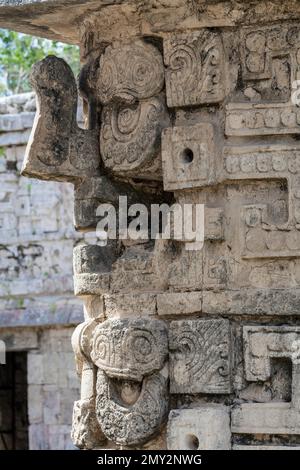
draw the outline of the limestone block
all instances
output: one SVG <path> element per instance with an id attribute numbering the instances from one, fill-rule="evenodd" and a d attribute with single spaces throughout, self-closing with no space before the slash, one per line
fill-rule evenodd
<path id="1" fill-rule="evenodd" d="M 202 320 L 191 320 L 175 321 L 171 323 L 169 333 L 170 355 L 170 389 L 171 393 L 195 393 L 222 394 L 231 392 L 231 377 L 232 357 L 231 346 L 232 348 L 230 324 L 228 320 Z"/>
<path id="2" fill-rule="evenodd" d="M 132 293 L 133 294 L 118 294 L 110 295 L 108 294 L 104 295 L 105 309 L 105 313 L 106 317 L 111 318 L 111 317 L 118 318 L 134 316 L 147 316 L 156 314 L 156 295 L 148 293 L 140 293 L 136 294 Z"/>
<path id="3" fill-rule="evenodd" d="M 38 337 L 37 332 L 29 329 L 17 329 L 13 330 L 9 328 L 8 329 L 9 325 L 4 321 L 0 330 L 0 340 L 5 343 L 6 351 L 17 351 L 28 350 L 26 351 L 37 349 L 39 344 L 38 341 Z M 3 327 L 6 323 L 7 328 Z"/>
<path id="4" fill-rule="evenodd" d="M 201 312 L 202 308 L 202 292 L 183 292 L 181 293 L 168 293 L 158 294 L 157 299 L 157 311 L 158 315 L 182 315 L 188 314 L 197 313 Z"/>
<path id="5" fill-rule="evenodd" d="M 0 132 L 6 132 L 21 131 L 25 129 L 29 129 L 32 127 L 34 119 L 34 113 L 26 113 L 25 112 L 18 114 L 14 115 L 10 114 L 5 115 L 5 114 L 0 115 Z"/>
<path id="6" fill-rule="evenodd" d="M 235 315 L 247 314 L 252 315 L 299 315 L 299 308 L 300 292 L 298 288 L 292 289 L 245 289 L 219 292 L 207 291 L 203 291 L 203 312 L 210 314 L 220 314 L 225 313 Z"/>
<path id="7" fill-rule="evenodd" d="M 243 404 L 234 409 L 233 409 L 231 417 L 231 429 L 233 433 L 242 434 L 281 434 L 285 435 L 300 434 L 300 411 L 291 407 L 290 403 L 272 402 L 273 403 L 256 404 L 258 403 Z"/>
<path id="8" fill-rule="evenodd" d="M 94 245 L 78 245 L 74 250 L 74 285 L 75 295 L 81 296 L 94 295 L 101 295 L 109 290 L 110 278 L 109 269 L 107 263 L 109 262 L 109 258 L 104 254 L 109 253 L 108 250 L 104 250 L 102 247 Z"/>
<path id="9" fill-rule="evenodd" d="M 208 30 L 203 29 L 199 31 L 173 35 L 164 40 L 164 59 L 166 66 L 166 78 L 167 100 L 169 107 L 179 107 L 204 104 L 209 103 L 216 103 L 222 101 L 225 95 L 225 85 L 226 81 L 225 74 L 224 53 L 221 36 Z"/>
<path id="10" fill-rule="evenodd" d="M 47 426 L 43 424 L 30 424 L 29 427 L 28 431 L 29 435 L 29 449 L 32 450 L 50 450 L 49 441 L 49 433 L 48 426 Z"/>
<path id="11" fill-rule="evenodd" d="M 278 135 L 299 134 L 300 128 L 300 112 L 294 107 L 288 104 L 242 104 L 229 104 L 226 108 L 226 136 L 259 136 L 280 134 Z"/>
<path id="12" fill-rule="evenodd" d="M 58 389 L 57 385 L 45 385 L 43 388 L 43 421 L 46 425 L 55 424 L 59 424 L 60 410 L 60 392 Z"/>
<path id="13" fill-rule="evenodd" d="M 41 386 L 44 382 L 46 374 L 46 371 L 44 371 L 43 362 L 43 355 L 41 354 L 29 353 L 28 356 L 28 384 L 38 385 L 41 384 Z"/>
<path id="14" fill-rule="evenodd" d="M 297 373 L 297 367 L 300 357 L 300 328 L 295 326 L 282 326 L 278 327 L 260 326 L 248 326 L 243 328 L 244 339 L 245 357 L 244 355 L 246 377 L 248 381 L 265 381 L 269 379 L 272 373 L 271 368 L 271 360 L 277 358 L 289 358 L 294 365 L 293 374 Z M 297 389 L 293 391 L 297 394 Z"/>
<path id="15" fill-rule="evenodd" d="M 231 442 L 230 419 L 229 408 L 221 405 L 203 405 L 197 408 L 177 410 L 170 411 L 167 433 L 167 445 L 170 450 L 231 450 Z"/>
<path id="16" fill-rule="evenodd" d="M 43 400 L 42 385 L 28 385 L 28 416 L 30 424 L 37 424 L 43 422 Z"/>
<path id="17" fill-rule="evenodd" d="M 167 128 L 162 132 L 162 150 L 163 172 L 164 190 L 170 190 L 203 187 L 216 181 L 214 164 L 216 148 L 214 129 L 213 125 L 209 123 L 200 123 L 192 126 Z"/>
<path id="18" fill-rule="evenodd" d="M 3 147 L 17 145 L 15 146 L 21 145 L 25 145 L 27 144 L 30 137 L 31 130 L 29 129 L 25 129 L 27 130 L 13 132 L 3 133 L 0 134 L 0 147 Z"/>

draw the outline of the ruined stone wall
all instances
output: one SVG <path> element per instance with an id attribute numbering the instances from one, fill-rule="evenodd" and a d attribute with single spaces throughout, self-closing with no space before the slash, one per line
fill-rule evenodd
<path id="1" fill-rule="evenodd" d="M 38 181 L 30 181 L 20 176 L 20 169 L 31 130 L 36 108 L 34 93 L 29 93 L 0 99 L 0 338 L 5 342 L 7 352 L 24 351 L 27 355 L 27 383 L 23 401 L 28 400 L 28 417 L 24 416 L 19 408 L 16 412 L 24 428 L 28 427 L 29 449 L 65 449 L 72 448 L 70 433 L 73 402 L 79 397 L 79 382 L 76 374 L 71 342 L 71 337 L 74 327 L 82 318 L 82 306 L 80 301 L 74 300 L 73 293 L 72 255 L 73 247 L 79 238 L 72 227 L 73 207 L 73 195 L 70 187 L 57 183 L 46 184 Z M 1 394 L 0 412 L 7 417 L 0 425 L 0 432 L 12 428 L 12 408 L 8 415 L 3 408 L 12 406 L 7 391 Z M 11 436 L 6 435 L 7 443 L 12 446 Z M 17 444 L 19 449 L 26 444 L 24 440 Z M 6 366 L 1 365 L 1 375 Z"/>

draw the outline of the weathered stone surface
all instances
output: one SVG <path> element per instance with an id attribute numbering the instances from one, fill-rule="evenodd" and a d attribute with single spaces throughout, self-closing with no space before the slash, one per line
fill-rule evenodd
<path id="1" fill-rule="evenodd" d="M 222 43 L 221 36 L 204 29 L 198 32 L 179 34 L 169 38 L 164 41 L 164 57 L 167 68 L 166 75 L 167 101 L 169 107 L 186 106 L 220 102 L 225 97 L 224 64 L 224 53 Z"/>
<path id="2" fill-rule="evenodd" d="M 95 402 L 88 400 L 85 401 L 81 400 L 74 403 L 72 433 L 71 435 L 74 445 L 79 448 L 92 449 L 96 448 L 103 440 L 103 435 L 101 431 L 96 417 L 95 408 Z"/>
<path id="3" fill-rule="evenodd" d="M 199 204 L 205 207 L 204 238 L 196 251 L 173 230 L 171 240 L 146 240 L 145 232 L 140 240 L 118 240 L 105 247 L 80 245 L 74 250 L 75 293 L 85 299 L 85 323 L 77 329 L 73 338 L 77 367 L 82 383 L 81 399 L 75 406 L 73 436 L 78 446 L 91 448 L 107 446 L 101 433 L 116 447 L 163 448 L 164 426 L 170 392 L 179 409 L 169 419 L 170 448 L 230 448 L 229 411 L 221 403 L 230 403 L 233 410 L 232 427 L 237 445 L 270 445 L 266 438 L 254 434 L 284 435 L 272 442 L 281 445 L 295 444 L 299 428 L 299 371 L 298 330 L 300 279 L 300 208 L 298 146 L 300 115 L 294 100 L 299 76 L 299 4 L 295 0 L 237 1 L 121 1 L 63 2 L 51 9 L 50 2 L 21 2 L 9 20 L 19 28 L 80 43 L 82 66 L 78 87 L 83 97 L 87 131 L 76 125 L 77 92 L 74 77 L 60 59 L 46 59 L 36 67 L 34 76 L 41 103 L 41 113 L 29 153 L 30 175 L 75 183 L 75 228 L 93 231 L 99 220 L 97 209 L 100 203 L 109 203 L 118 209 L 118 196 L 128 194 L 131 203 L 157 203 Z M 46 406 L 42 423 L 37 422 L 40 410 L 33 413 L 35 424 L 53 448 L 64 445 L 64 431 L 54 433 L 69 410 L 52 387 L 57 380 L 62 388 L 74 382 L 74 375 L 62 376 L 55 350 L 46 359 L 39 349 L 30 360 L 30 374 L 37 381 L 42 374 Z M 26 191 L 16 202 L 16 215 L 11 209 L 14 181 L 3 175 L 0 201 L 6 212 L 0 224 L 6 237 L 16 237 L 19 221 L 26 227 L 31 201 Z M 21 107 L 22 117 L 12 120 L 9 102 L 3 106 L 2 128 L 7 129 L 6 142 L 21 141 L 32 111 Z M 39 246 L 26 248 L 25 257 L 40 268 Z M 55 286 L 42 280 L 35 276 L 30 289 L 55 291 Z M 16 259 L 6 252 L 2 262 L 6 271 L 17 267 Z M 18 161 L 13 149 L 0 166 L 1 172 Z M 47 232 L 57 231 L 57 220 L 48 217 Z M 9 3 L 0 3 L 0 16 L 10 11 Z M 13 287 L 20 296 L 25 286 L 20 282 Z M 250 317 L 257 326 L 244 327 Z M 63 257 L 58 256 L 58 266 L 62 271 Z M 155 315 L 166 318 L 166 323 L 154 319 Z M 2 290 L 8 289 L 4 273 Z M 170 389 L 168 385 L 168 365 L 170 361 Z M 186 433 L 180 434 L 181 419 Z M 219 402 L 199 407 L 202 402 Z M 55 258 L 49 248 L 46 256 Z"/>
<path id="4" fill-rule="evenodd" d="M 170 411 L 167 435 L 168 449 L 173 450 L 231 450 L 231 438 L 229 408 L 221 405 L 204 405 L 199 407 L 191 409 L 175 410 Z"/>
<path id="5" fill-rule="evenodd" d="M 157 311 L 158 315 L 181 315 L 197 313 L 201 312 L 202 308 L 202 292 L 188 292 L 186 293 L 169 293 L 159 294 L 157 297 Z"/>
<path id="6" fill-rule="evenodd" d="M 232 410 L 232 420 L 231 429 L 233 433 L 244 434 L 300 434 L 300 414 L 299 410 L 292 408 L 289 403 L 285 403 L 273 402 L 274 403 L 258 404 L 254 403 L 248 404 L 243 404 Z"/>
<path id="7" fill-rule="evenodd" d="M 230 393 L 231 389 L 231 340 L 230 325 L 227 320 L 189 320 L 172 322 L 170 326 L 170 389 L 171 393 L 206 393 L 211 394 L 226 393 Z"/>
<path id="8" fill-rule="evenodd" d="M 105 166 L 115 173 L 138 175 L 140 177 L 148 172 L 154 178 L 158 178 L 161 165 L 159 156 L 161 130 L 170 123 L 166 109 L 164 96 L 160 94 L 164 85 L 164 71 L 161 54 L 155 47 L 140 40 L 135 40 L 122 45 L 108 46 L 100 59 L 99 74 L 96 85 L 96 96 L 104 107 L 102 113 L 102 120 L 100 140 L 101 155 Z"/>
<path id="9" fill-rule="evenodd" d="M 195 188 L 208 185 L 213 183 L 215 174 L 214 165 L 215 153 L 214 130 L 213 126 L 208 123 L 203 123 L 193 126 L 177 127 L 169 129 L 164 129 L 162 137 L 162 153 L 164 184 L 164 189 L 169 190 Z"/>
<path id="10" fill-rule="evenodd" d="M 108 320 L 94 329 L 91 359 L 98 369 L 97 376 L 97 387 L 96 410 L 99 423 L 103 432 L 108 439 L 120 444 L 131 446 L 143 443 L 154 435 L 166 418 L 168 407 L 167 391 L 168 375 L 165 365 L 167 358 L 168 343 L 166 327 L 163 322 L 143 319 L 127 320 Z M 116 396 L 120 397 L 116 401 Z"/>
<path id="11" fill-rule="evenodd" d="M 135 294 L 122 294 L 106 295 L 104 296 L 105 308 L 105 313 L 108 318 L 114 317 L 118 318 L 134 316 L 148 316 L 156 314 L 156 294 L 144 293 Z"/>

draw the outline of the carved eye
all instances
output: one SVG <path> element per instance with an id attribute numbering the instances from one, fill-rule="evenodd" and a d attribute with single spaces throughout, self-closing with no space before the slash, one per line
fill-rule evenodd
<path id="1" fill-rule="evenodd" d="M 135 340 L 133 342 L 133 346 L 137 353 L 142 355 L 143 356 L 147 356 L 151 353 L 152 349 L 150 341 L 146 338 L 142 336 L 135 338 Z"/>
<path id="2" fill-rule="evenodd" d="M 154 353 L 156 345 L 156 341 L 152 334 L 149 331 L 137 329 L 139 330 L 130 331 L 126 339 L 126 350 L 131 351 L 133 358 L 137 363 L 148 364 L 152 362 L 154 358 Z"/>

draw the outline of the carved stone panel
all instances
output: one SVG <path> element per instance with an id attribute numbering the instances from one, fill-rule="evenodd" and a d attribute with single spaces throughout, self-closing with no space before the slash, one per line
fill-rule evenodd
<path id="1" fill-rule="evenodd" d="M 131 446 L 140 444 L 152 437 L 164 421 L 168 411 L 168 398 L 167 394 L 168 376 L 166 365 L 168 353 L 168 342 L 166 326 L 163 322 L 144 318 L 139 319 L 109 320 L 97 326 L 94 331 L 91 355 L 91 359 L 98 369 L 97 376 L 97 389 L 96 412 L 99 424 L 106 437 L 118 444 Z"/>
<path id="2" fill-rule="evenodd" d="M 231 389 L 231 342 L 230 323 L 226 320 L 187 320 L 172 322 L 170 326 L 170 389 L 171 393 L 202 393 L 215 394 L 230 393 Z"/>
<path id="3" fill-rule="evenodd" d="M 209 103 L 217 103 L 223 100 L 225 93 L 225 82 L 226 84 L 224 53 L 222 42 L 220 35 L 209 30 L 201 29 L 203 30 L 171 36 L 164 40 L 164 58 L 166 66 L 166 78 L 167 102 L 169 107 L 179 107 Z"/>
<path id="4" fill-rule="evenodd" d="M 167 441 L 168 449 L 173 450 L 231 450 L 230 409 L 222 405 L 215 405 L 201 405 L 200 407 L 189 409 L 174 410 L 170 411 L 167 434 Z"/>
<path id="5" fill-rule="evenodd" d="M 163 172 L 164 190 L 173 190 L 206 186 L 215 182 L 215 158 L 216 146 L 214 140 L 214 128 L 212 124 L 208 123 L 202 123 L 192 126 L 176 127 L 165 129 L 162 136 L 162 152 Z"/>
<path id="6" fill-rule="evenodd" d="M 155 46 L 142 40 L 133 40 L 125 43 L 116 43 L 107 47 L 101 56 L 96 86 L 96 93 L 98 101 L 103 105 L 100 139 L 100 150 L 105 167 L 117 174 L 126 173 L 143 177 L 150 176 L 154 179 L 161 179 L 161 165 L 159 157 L 161 132 L 163 128 L 169 125 L 169 116 L 166 109 L 165 96 L 162 90 L 164 86 L 164 68 L 161 54 Z"/>

